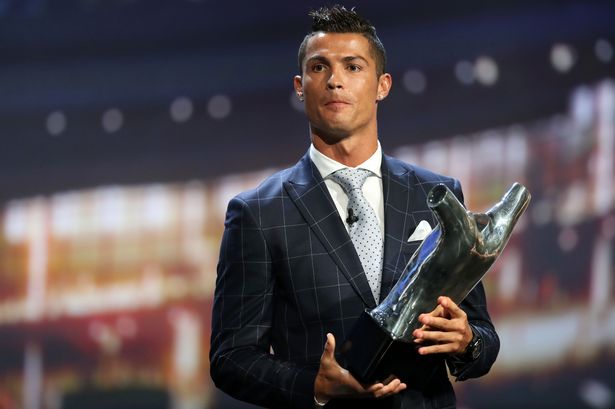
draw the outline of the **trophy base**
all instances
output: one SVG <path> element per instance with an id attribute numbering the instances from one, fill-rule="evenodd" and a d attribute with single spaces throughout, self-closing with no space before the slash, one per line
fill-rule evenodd
<path id="1" fill-rule="evenodd" d="M 382 328 L 371 316 L 368 311 L 364 311 L 355 324 L 349 336 L 340 349 L 340 364 L 349 371 L 356 379 L 365 384 L 371 384 L 385 381 L 391 376 L 395 376 L 414 389 L 421 390 L 427 390 L 433 385 L 432 380 L 435 375 L 446 377 L 446 366 L 442 354 L 419 355 L 417 350 L 417 346 L 397 338 Z"/>
<path id="2" fill-rule="evenodd" d="M 350 336 L 343 344 L 341 350 L 347 368 L 357 380 L 363 383 L 371 384 L 377 381 L 384 381 L 378 377 L 389 376 L 380 371 L 381 364 L 388 350 L 396 340 L 387 332 L 371 317 L 367 311 L 364 311 L 355 324 L 353 328 Z"/>

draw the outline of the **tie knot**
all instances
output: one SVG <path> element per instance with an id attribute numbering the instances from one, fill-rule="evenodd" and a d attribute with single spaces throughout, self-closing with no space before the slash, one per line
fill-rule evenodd
<path id="1" fill-rule="evenodd" d="M 351 191 L 357 189 L 361 189 L 366 179 L 372 174 L 371 170 L 363 169 L 343 168 L 331 174 L 330 177 L 339 184 L 341 185 L 344 190 L 347 194 Z"/>

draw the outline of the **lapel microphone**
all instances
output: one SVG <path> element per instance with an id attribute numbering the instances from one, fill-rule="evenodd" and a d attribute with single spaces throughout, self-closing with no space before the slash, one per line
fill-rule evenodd
<path id="1" fill-rule="evenodd" d="M 346 220 L 346 222 L 350 225 L 351 225 L 359 220 L 358 216 L 355 215 L 353 210 L 352 208 L 348 208 L 348 216 Z"/>

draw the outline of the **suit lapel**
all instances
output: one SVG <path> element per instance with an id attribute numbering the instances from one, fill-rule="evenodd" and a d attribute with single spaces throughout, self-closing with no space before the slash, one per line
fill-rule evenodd
<path id="1" fill-rule="evenodd" d="M 403 263 L 402 252 L 407 244 L 407 238 L 416 227 L 417 223 L 412 213 L 414 209 L 425 207 L 425 203 L 416 203 L 417 197 L 413 181 L 415 178 L 414 171 L 383 155 L 382 170 L 382 176 L 385 212 L 385 246 L 380 301 L 384 299 L 399 278 L 405 266 L 399 263 Z"/>
<path id="2" fill-rule="evenodd" d="M 337 265 L 367 307 L 375 308 L 375 301 L 373 297 L 359 258 L 321 176 L 309 158 L 307 153 L 294 168 L 293 172 L 288 180 L 284 182 L 284 188 L 314 233 L 322 243 Z"/>

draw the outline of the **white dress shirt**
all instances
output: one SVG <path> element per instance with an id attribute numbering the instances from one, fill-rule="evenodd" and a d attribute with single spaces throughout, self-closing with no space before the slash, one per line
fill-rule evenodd
<path id="1" fill-rule="evenodd" d="M 382 151 L 379 141 L 378 146 L 373 155 L 364 162 L 356 167 L 369 170 L 374 174 L 368 176 L 362 188 L 363 195 L 374 210 L 379 223 L 381 233 L 384 240 L 384 207 L 382 177 L 381 169 L 382 157 Z M 340 185 L 333 180 L 326 177 L 336 171 L 348 167 L 326 156 L 317 150 L 312 143 L 309 152 L 310 158 L 318 170 L 324 180 L 330 194 L 347 231 L 350 228 L 346 222 L 347 214 L 348 197 Z"/>

